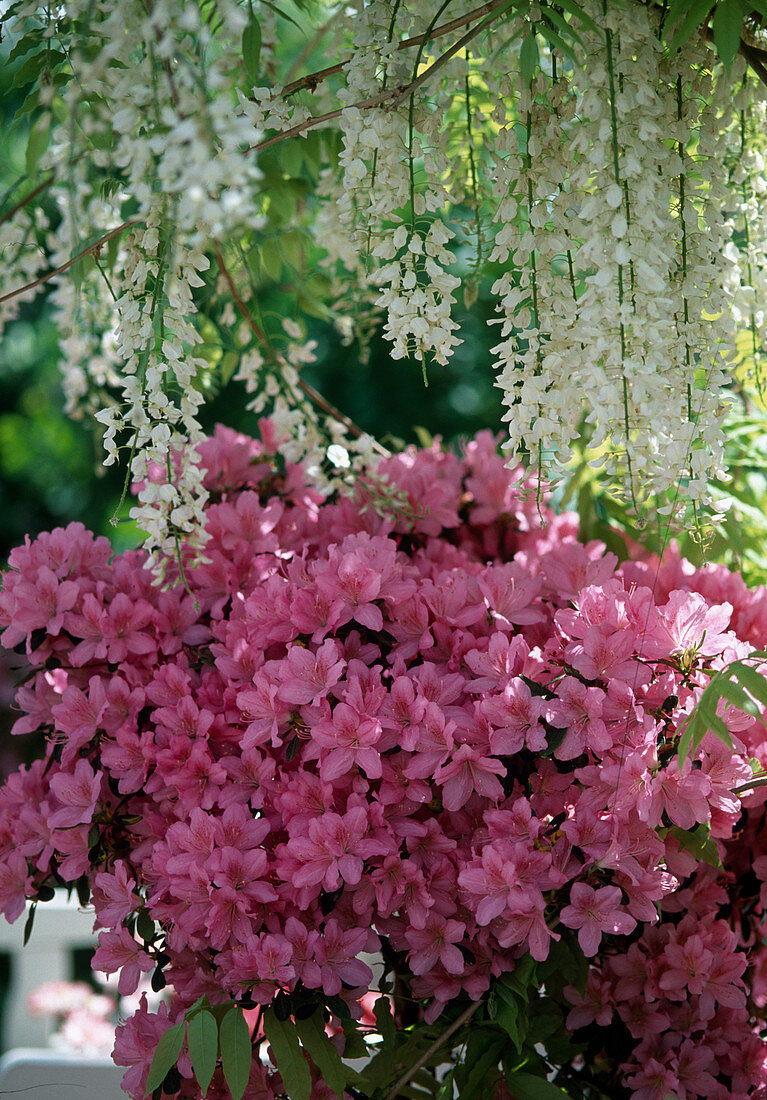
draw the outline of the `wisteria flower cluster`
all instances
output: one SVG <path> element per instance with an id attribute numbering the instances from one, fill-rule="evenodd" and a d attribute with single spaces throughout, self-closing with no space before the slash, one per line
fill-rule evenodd
<path id="1" fill-rule="evenodd" d="M 575 518 L 543 509 L 521 472 L 508 472 L 489 432 L 469 443 L 461 457 L 433 448 L 394 456 L 379 467 L 401 505 L 382 516 L 363 482 L 352 497 L 318 499 L 302 468 L 283 460 L 273 425 L 264 420 L 259 441 L 222 429 L 201 445 L 208 494 L 206 560 L 188 565 L 185 586 L 158 590 L 139 551 L 110 559 L 109 544 L 73 523 L 13 551 L 0 600 L 3 645 L 25 650 L 32 672 L 19 691 L 16 733 L 49 732 L 45 757 L 11 776 L 0 791 L 0 907 L 11 922 L 50 886 L 90 884 L 100 939 L 93 966 L 119 976 L 119 994 L 131 995 L 144 975 L 173 984 L 175 1000 L 151 1013 L 145 1003 L 118 1029 L 115 1052 L 128 1094 L 141 1098 L 158 1039 L 200 998 L 298 1018 L 298 1004 L 321 1007 L 343 1055 L 370 989 L 389 989 L 398 1025 L 435 1028 L 474 1005 L 473 1030 L 494 1036 L 486 1095 L 492 1095 L 508 1061 L 576 1096 L 587 1086 L 641 1099 L 765 1096 L 767 1063 L 760 1007 L 767 998 L 762 916 L 767 898 L 767 836 L 763 791 L 752 787 L 755 762 L 767 763 L 767 730 L 758 716 L 727 710 L 732 751 L 711 733 L 681 761 L 679 735 L 711 672 L 767 641 L 767 591 L 751 592 L 724 568 L 694 570 L 681 560 L 619 562 L 598 543 L 581 544 Z M 281 1095 L 278 1049 L 268 1059 L 257 1020 L 247 1098 Z M 557 1026 L 513 1039 L 499 994 L 521 988 L 532 1022 L 540 1011 Z M 586 983 L 534 977 L 567 956 L 581 961 Z M 201 1095 L 185 1052 L 171 1084 L 180 1097 Z M 219 1066 L 208 1095 L 229 1096 Z M 331 1095 L 312 1065 L 314 1100 Z M 372 980 L 376 957 L 395 984 Z M 364 1072 L 347 1096 L 364 1096 Z"/>
<path id="2" fill-rule="evenodd" d="M 493 0 L 490 6 L 422 0 L 353 0 L 339 9 L 321 1 L 302 12 L 304 28 L 270 0 L 189 0 L 68 0 L 55 6 L 12 0 L 2 13 L 27 144 L 24 166 L 0 204 L 0 242 L 8 291 L 0 295 L 0 328 L 50 280 L 69 412 L 97 417 L 109 465 L 123 457 L 142 488 L 133 510 L 159 574 L 179 542 L 201 532 L 205 498 L 193 449 L 202 437 L 199 409 L 207 394 L 234 375 L 291 426 L 295 445 L 321 469 L 328 445 L 346 446 L 335 411 L 297 376 L 311 350 L 285 335 L 260 303 L 269 287 L 290 293 L 299 318 L 331 318 L 364 355 L 379 323 L 393 358 L 444 366 L 459 343 L 458 290 L 470 307 L 484 279 L 491 285 L 498 330 L 491 361 L 504 406 L 511 463 L 530 453 L 545 476 L 562 476 L 586 418 L 592 458 L 639 515 L 659 507 L 680 523 L 689 506 L 716 510 L 711 483 L 722 478 L 732 370 L 742 364 L 758 381 L 765 349 L 764 100 L 763 25 L 732 0 L 690 10 L 604 0 Z M 161 490 L 146 475 L 171 447 L 180 459 Z"/>

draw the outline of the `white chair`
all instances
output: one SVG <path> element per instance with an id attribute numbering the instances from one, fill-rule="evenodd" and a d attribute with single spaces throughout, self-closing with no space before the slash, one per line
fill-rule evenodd
<path id="1" fill-rule="evenodd" d="M 120 1081 L 125 1070 L 106 1060 L 85 1059 L 58 1051 L 41 1049 L 19 1049 L 7 1052 L 0 1060 L 0 1097 L 17 1094 L 25 1100 L 126 1100 L 126 1094 L 120 1089 Z"/>

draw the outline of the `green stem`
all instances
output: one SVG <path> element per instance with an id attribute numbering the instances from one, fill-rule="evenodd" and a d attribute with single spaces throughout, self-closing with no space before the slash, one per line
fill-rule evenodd
<path id="1" fill-rule="evenodd" d="M 157 259 L 158 268 L 153 289 L 150 311 L 150 319 L 153 323 L 165 279 L 165 256 L 169 240 L 164 236 Z M 139 429 L 135 426 L 126 474 L 121 495 L 110 522 L 113 526 L 117 525 L 119 513 L 126 499 L 130 483 L 133 462 L 137 449 Z M 139 371 L 142 378 L 142 397 L 146 390 L 146 372 L 151 352 L 154 349 L 154 334 L 151 340 L 143 349 L 140 356 Z"/>
<path id="2" fill-rule="evenodd" d="M 626 437 L 625 451 L 631 500 L 634 511 L 639 512 L 634 489 L 634 479 L 630 448 L 630 427 L 628 393 L 628 383 L 625 370 L 626 346 L 626 335 L 623 317 L 623 308 L 625 299 L 623 265 L 618 263 L 617 277 L 618 291 L 620 348 L 621 352 L 622 390 L 624 429 Z M 618 130 L 612 36 L 610 29 L 605 26 L 605 38 L 610 106 L 612 159 L 615 182 L 625 196 L 625 191 L 621 177 L 619 153 Z M 607 18 L 607 0 L 602 0 L 603 17 Z M 627 208 L 627 226 L 629 222 L 630 212 Z"/>
<path id="3" fill-rule="evenodd" d="M 467 72 L 465 79 L 465 100 L 469 159 L 472 195 L 475 215 L 475 228 L 477 237 L 476 254 L 476 271 L 478 276 L 481 269 L 482 261 L 482 245 L 480 215 L 480 207 L 477 180 L 477 174 L 474 154 L 471 109 L 471 98 L 469 77 Z"/>
<path id="4" fill-rule="evenodd" d="M 408 119 L 408 154 L 411 214 L 411 234 L 415 232 L 415 176 L 413 159 L 414 129 L 415 88 L 409 94 Z M 437 25 L 440 17 L 453 0 L 443 0 L 429 23 L 419 44 L 413 67 L 411 83 L 415 82 L 418 75 L 418 71 L 424 51 L 431 38 L 432 32 Z"/>

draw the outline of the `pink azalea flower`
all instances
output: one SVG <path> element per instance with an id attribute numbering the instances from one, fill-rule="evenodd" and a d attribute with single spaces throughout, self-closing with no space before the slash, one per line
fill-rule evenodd
<path id="1" fill-rule="evenodd" d="M 116 931 L 102 931 L 99 936 L 99 945 L 93 957 L 92 965 L 94 970 L 101 970 L 108 974 L 119 972 L 118 990 L 123 997 L 136 991 L 142 973 L 147 973 L 155 969 L 155 964 L 148 956 L 125 928 L 120 928 Z"/>
<path id="2" fill-rule="evenodd" d="M 117 860 L 114 865 L 114 873 L 102 872 L 94 876 L 93 903 L 96 909 L 97 920 L 101 927 L 117 926 L 139 905 L 139 899 L 134 890 L 136 883 L 124 860 Z"/>
<path id="3" fill-rule="evenodd" d="M 423 928 L 410 928 L 406 931 L 405 936 L 410 947 L 409 961 L 413 974 L 423 974 L 441 963 L 450 974 L 461 974 L 465 968 L 465 959 L 455 944 L 463 940 L 466 928 L 462 922 L 445 918 L 437 913 L 430 913 Z"/>
<path id="4" fill-rule="evenodd" d="M 28 873 L 27 861 L 19 851 L 12 851 L 0 863 L 0 909 L 5 919 L 11 923 L 15 922 L 24 911 L 27 897 L 31 895 L 31 879 Z"/>
<path id="5" fill-rule="evenodd" d="M 314 653 L 300 646 L 293 646 L 288 650 L 284 675 L 278 691 L 279 698 L 288 703 L 304 704 L 309 703 L 316 706 L 338 681 L 343 673 L 345 666 L 338 645 L 335 641 L 328 640 Z"/>
<path id="6" fill-rule="evenodd" d="M 448 762 L 437 769 L 434 776 L 435 782 L 442 786 L 442 798 L 445 809 L 452 812 L 463 807 L 474 792 L 492 801 L 498 801 L 503 795 L 503 787 L 497 776 L 506 774 L 506 768 L 502 762 L 483 755 L 471 745 L 463 744 L 457 750 L 452 758 Z"/>
<path id="7" fill-rule="evenodd" d="M 102 781 L 102 771 L 94 772 L 87 760 L 81 759 L 77 762 L 71 775 L 61 771 L 52 777 L 50 787 L 60 805 L 49 817 L 49 824 L 54 828 L 67 828 L 81 824 L 86 824 L 91 821 L 100 797 Z"/>
<path id="8" fill-rule="evenodd" d="M 613 933 L 627 934 L 635 928 L 637 922 L 631 915 L 620 909 L 622 898 L 620 888 L 607 886 L 596 890 L 584 883 L 574 883 L 570 892 L 570 904 L 561 911 L 560 918 L 563 924 L 570 928 L 578 929 L 578 938 L 582 951 L 588 956 L 596 955 L 603 933 Z"/>

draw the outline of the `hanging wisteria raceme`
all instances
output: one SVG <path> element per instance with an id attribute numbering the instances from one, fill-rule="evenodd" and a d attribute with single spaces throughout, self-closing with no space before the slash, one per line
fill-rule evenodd
<path id="1" fill-rule="evenodd" d="M 65 391 L 71 410 L 84 407 L 106 426 L 107 464 L 116 460 L 122 447 L 131 455 L 127 477 L 145 484 L 132 515 L 147 534 L 147 545 L 161 557 L 175 550 L 177 539 L 199 530 L 205 496 L 191 451 L 201 435 L 195 412 L 203 399 L 194 377 L 205 364 L 193 354 L 202 337 L 194 325 L 193 289 L 204 285 L 200 274 L 211 266 L 204 249 L 212 241 L 260 224 L 258 174 L 253 158 L 243 155 L 257 135 L 245 115 L 230 103 L 231 72 L 238 66 L 246 15 L 236 2 L 218 4 L 216 35 L 197 6 L 127 2 L 80 3 L 75 0 L 41 26 L 38 4 L 16 5 L 13 15 L 54 47 L 63 43 L 73 76 L 57 97 L 55 81 L 41 85 L 40 97 L 56 130 L 40 166 L 55 177 L 50 190 L 59 218 L 49 241 L 51 265 L 65 267 L 90 241 L 108 238 L 93 253 L 96 263 L 63 273 L 53 295 L 63 354 Z M 154 463 L 166 467 L 171 447 L 178 456 L 169 483 L 160 491 L 149 476 Z M 110 237 L 116 226 L 128 232 Z"/>
<path id="2" fill-rule="evenodd" d="M 725 169 L 721 161 L 691 159 L 686 151 L 708 120 L 680 116 L 679 103 L 699 104 L 697 57 L 666 63 L 651 16 L 639 6 L 622 15 L 604 9 L 599 30 L 586 31 L 588 72 L 578 73 L 577 125 L 569 129 L 569 229 L 575 278 L 582 280 L 566 357 L 559 370 L 571 386 L 573 377 L 586 396 L 594 429 L 591 443 L 610 473 L 623 476 L 628 494 L 637 509 L 668 491 L 672 502 L 679 478 L 687 478 L 686 498 L 707 503 L 706 475 L 717 475 L 721 463 L 723 406 L 717 401 L 726 378 L 720 367 L 722 350 L 727 351 L 730 319 L 721 292 L 721 278 L 710 260 L 724 244 L 720 233 L 701 216 L 699 190 L 718 183 L 709 176 Z M 511 449 L 526 441 L 525 426 L 520 424 Z M 705 452 L 695 448 L 699 436 L 706 439 Z M 713 313 L 725 322 L 719 328 L 710 320 Z M 556 390 L 558 373 L 546 381 Z"/>
<path id="3" fill-rule="evenodd" d="M 767 88 L 760 86 L 755 96 L 744 82 L 734 101 L 737 123 L 730 136 L 731 185 L 739 200 L 739 215 L 734 227 L 740 234 L 739 248 L 732 240 L 727 243 L 727 254 L 732 263 L 733 314 L 741 332 L 738 350 L 747 363 L 761 395 L 764 391 L 763 369 L 760 365 L 767 339 L 767 229 L 765 163 L 767 124 Z"/>
<path id="4" fill-rule="evenodd" d="M 128 457 L 126 479 L 143 485 L 134 514 L 156 565 L 201 526 L 203 490 L 193 456 L 204 393 L 235 375 L 253 400 L 273 410 L 326 491 L 343 484 L 327 448 L 370 454 L 370 442 L 305 383 L 307 318 L 330 317 L 364 357 L 377 322 L 394 357 L 439 371 L 461 341 L 456 306 L 460 284 L 469 308 L 484 278 L 496 296 L 494 374 L 503 395 L 510 462 L 522 458 L 555 480 L 584 438 L 605 479 L 641 515 L 664 513 L 672 523 L 711 505 L 711 482 L 723 475 L 723 427 L 738 353 L 758 377 L 767 326 L 767 228 L 761 208 L 765 101 L 736 46 L 724 67 L 700 34 L 669 50 L 670 28 L 644 3 L 492 1 L 475 8 L 463 0 L 359 0 L 340 11 L 306 5 L 299 24 L 268 3 L 70 0 L 53 9 L 21 0 L 4 14 L 27 95 L 19 116 L 29 128 L 26 170 L 0 209 L 6 294 L 0 295 L 1 319 L 51 277 L 69 411 L 96 415 L 104 430 L 108 463 Z M 287 295 L 295 336 L 260 308 L 269 287 Z M 155 471 L 173 452 L 169 482 L 160 492 Z"/>

